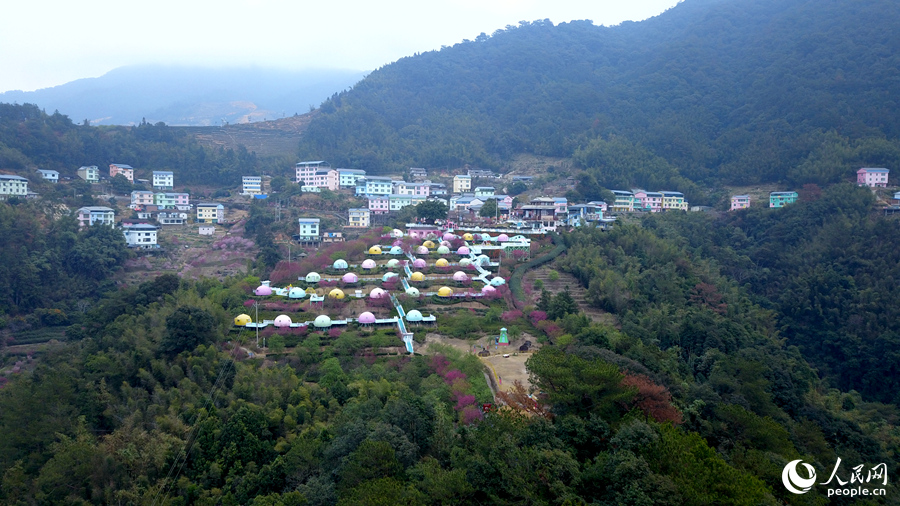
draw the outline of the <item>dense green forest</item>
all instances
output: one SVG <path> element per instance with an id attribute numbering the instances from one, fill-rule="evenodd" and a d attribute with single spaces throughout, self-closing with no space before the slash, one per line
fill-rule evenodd
<path id="1" fill-rule="evenodd" d="M 136 177 L 150 177 L 151 170 L 172 170 L 179 184 L 211 184 L 229 187 L 238 186 L 242 175 L 260 173 L 262 161 L 242 148 L 235 150 L 212 150 L 201 146 L 183 130 L 169 127 L 162 123 L 152 124 L 144 122 L 134 127 L 92 127 L 85 124 L 75 125 L 68 117 L 57 112 L 48 115 L 34 104 L 17 105 L 0 103 L 0 169 L 31 177 L 33 168 L 58 170 L 62 176 L 75 178 L 77 169 L 84 165 L 96 165 L 102 170 L 111 163 L 123 163 L 131 165 L 138 170 Z"/>
<path id="2" fill-rule="evenodd" d="M 327 100 L 301 141 L 301 155 L 376 172 L 416 166 L 457 167 L 467 163 L 492 168 L 502 167 L 515 153 L 529 153 L 565 157 L 581 152 L 577 159 L 588 169 L 599 142 L 634 151 L 631 157 L 657 156 L 670 167 L 666 174 L 653 177 L 612 177 L 603 182 L 609 187 L 639 185 L 679 188 L 685 178 L 695 182 L 749 184 L 761 182 L 831 183 L 851 178 L 853 165 L 894 166 L 900 159 L 900 123 L 895 112 L 899 94 L 900 36 L 894 28 L 900 16 L 900 5 L 889 0 L 807 2 L 798 0 L 687 0 L 653 19 L 603 28 L 584 20 L 554 25 L 547 20 L 528 22 L 435 51 L 404 58 L 375 71 L 356 86 Z M 616 164 L 601 167 L 616 170 Z"/>

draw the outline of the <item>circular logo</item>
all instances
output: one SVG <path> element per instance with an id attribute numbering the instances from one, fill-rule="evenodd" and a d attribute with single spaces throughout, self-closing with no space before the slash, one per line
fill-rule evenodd
<path id="1" fill-rule="evenodd" d="M 814 468 L 810 464 L 802 463 L 802 460 L 798 459 L 790 462 L 784 467 L 782 474 L 782 480 L 784 485 L 789 492 L 796 494 L 803 494 L 809 491 L 815 483 L 816 477 L 816 473 Z M 806 468 L 809 478 L 802 478 L 798 473 L 797 468 L 800 463 Z"/>

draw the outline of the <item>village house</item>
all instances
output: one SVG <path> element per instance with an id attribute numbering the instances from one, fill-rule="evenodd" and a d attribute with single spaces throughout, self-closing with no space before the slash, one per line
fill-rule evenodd
<path id="1" fill-rule="evenodd" d="M 459 194 L 470 191 L 472 186 L 471 176 L 467 175 L 455 175 L 453 179 L 453 193 Z"/>
<path id="2" fill-rule="evenodd" d="M 352 208 L 348 210 L 348 219 L 349 227 L 362 228 L 368 228 L 370 225 L 370 212 L 368 209 L 360 208 Z"/>
<path id="3" fill-rule="evenodd" d="M 26 178 L 16 175 L 0 174 L 0 199 L 5 199 L 12 196 L 20 197 L 26 197 L 28 194 L 28 181 Z"/>
<path id="4" fill-rule="evenodd" d="M 201 235 L 208 235 L 210 236 L 215 235 L 215 226 L 211 225 L 200 225 L 198 229 L 198 234 Z"/>
<path id="5" fill-rule="evenodd" d="M 396 211 L 401 209 L 406 206 L 415 205 L 425 201 L 426 197 L 422 195 L 403 195 L 393 194 L 389 196 L 389 209 L 392 211 Z"/>
<path id="6" fill-rule="evenodd" d="M 393 184 L 393 194 L 404 195 L 419 195 L 427 198 L 430 194 L 430 185 L 426 183 L 413 183 L 402 181 L 395 181 Z"/>
<path id="7" fill-rule="evenodd" d="M 114 226 L 115 213 L 114 210 L 108 207 L 98 206 L 87 206 L 87 207 L 78 208 L 76 217 L 79 222 L 79 227 L 100 225 Z"/>
<path id="8" fill-rule="evenodd" d="M 242 194 L 247 195 L 258 195 L 262 193 L 262 176 L 242 176 Z"/>
<path id="9" fill-rule="evenodd" d="M 493 196 L 495 193 L 495 188 L 491 186 L 483 186 L 479 187 L 476 187 L 473 194 L 477 197 L 484 197 Z"/>
<path id="10" fill-rule="evenodd" d="M 390 177 L 380 176 L 367 176 L 364 178 L 360 178 L 357 182 L 355 192 L 357 196 L 391 195 L 393 190 L 393 182 Z"/>
<path id="11" fill-rule="evenodd" d="M 136 190 L 131 193 L 131 209 L 143 208 L 149 205 L 155 205 L 154 194 L 152 191 L 144 190 Z"/>
<path id="12" fill-rule="evenodd" d="M 857 184 L 861 186 L 878 187 L 886 187 L 888 183 L 889 170 L 884 168 L 862 168 L 857 171 Z"/>
<path id="13" fill-rule="evenodd" d="M 771 192 L 770 197 L 769 208 L 780 208 L 786 205 L 794 203 L 798 198 L 798 193 L 793 191 L 788 192 Z"/>
<path id="14" fill-rule="evenodd" d="M 96 166 L 81 166 L 76 172 L 79 177 L 84 180 L 92 184 L 99 182 L 99 168 Z"/>
<path id="15" fill-rule="evenodd" d="M 633 193 L 629 191 L 619 190 L 611 190 L 615 198 L 615 199 L 610 209 L 615 212 L 630 212 L 634 210 L 635 198 Z"/>
<path id="16" fill-rule="evenodd" d="M 123 225 L 123 233 L 128 247 L 137 248 L 158 248 L 157 237 L 157 227 L 149 224 L 133 224 L 131 225 Z"/>
<path id="17" fill-rule="evenodd" d="M 154 189 L 161 190 L 174 190 L 174 174 L 170 171 L 152 171 L 152 185 Z"/>
<path id="18" fill-rule="evenodd" d="M 154 194 L 154 204 L 160 209 L 169 209 L 190 210 L 190 195 L 187 193 L 172 193 L 162 192 Z"/>
<path id="19" fill-rule="evenodd" d="M 480 169 L 467 169 L 467 175 L 471 178 L 493 178 L 497 176 L 490 170 Z"/>
<path id="20" fill-rule="evenodd" d="M 320 188 L 325 188 L 334 191 L 338 190 L 340 178 L 339 171 L 331 168 L 327 162 L 321 161 L 312 161 L 296 163 L 296 181 L 299 185 Z"/>
<path id="21" fill-rule="evenodd" d="M 197 222 L 202 223 L 215 224 L 224 222 L 224 207 L 222 204 L 210 203 L 199 203 L 197 206 Z"/>
<path id="22" fill-rule="evenodd" d="M 633 190 L 633 195 L 635 208 L 651 212 L 660 212 L 663 207 L 663 195 L 659 192 L 650 192 L 640 189 L 636 190 Z"/>
<path id="23" fill-rule="evenodd" d="M 188 214 L 184 212 L 172 211 L 157 212 L 156 221 L 163 225 L 183 225 L 187 222 Z"/>
<path id="24" fill-rule="evenodd" d="M 322 242 L 325 243 L 344 242 L 343 232 L 338 231 L 323 231 L 322 234 Z"/>
<path id="25" fill-rule="evenodd" d="M 366 171 L 358 169 L 338 169 L 339 185 L 340 188 L 355 189 L 358 180 L 366 176 Z"/>
<path id="26" fill-rule="evenodd" d="M 731 197 L 731 205 L 730 210 L 746 209 L 750 207 L 750 195 L 735 195 Z"/>
<path id="27" fill-rule="evenodd" d="M 684 199 L 684 193 L 672 191 L 659 191 L 663 198 L 662 203 L 662 209 L 667 210 L 678 210 L 687 211 L 689 205 Z"/>
<path id="28" fill-rule="evenodd" d="M 427 170 L 424 168 L 416 168 L 412 167 L 408 171 L 411 179 L 415 181 L 424 181 L 427 177 Z"/>
<path id="29" fill-rule="evenodd" d="M 134 182 L 134 169 L 130 165 L 113 163 L 109 165 L 109 174 L 110 178 L 114 178 L 115 176 L 120 174 L 124 176 L 129 182 Z"/>
<path id="30" fill-rule="evenodd" d="M 372 214 L 380 215 L 381 214 L 387 214 L 390 209 L 390 200 L 388 196 L 380 195 L 375 196 L 371 196 L 367 197 L 368 201 L 368 208 Z"/>
<path id="31" fill-rule="evenodd" d="M 58 183 L 59 179 L 59 172 L 54 170 L 41 169 L 37 169 L 36 172 L 40 175 L 42 179 L 51 183 Z"/>
<path id="32" fill-rule="evenodd" d="M 448 193 L 445 184 L 439 183 L 433 183 L 429 181 L 424 181 L 429 187 L 429 196 L 446 196 Z"/>
<path id="33" fill-rule="evenodd" d="M 319 242 L 320 230 L 320 218 L 298 218 L 299 232 L 295 239 L 302 244 L 316 244 Z"/>

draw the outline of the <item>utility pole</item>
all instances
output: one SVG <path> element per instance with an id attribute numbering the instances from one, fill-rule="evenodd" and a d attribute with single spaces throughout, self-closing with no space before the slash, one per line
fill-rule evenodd
<path id="1" fill-rule="evenodd" d="M 258 312 L 259 302 L 255 301 L 253 305 L 254 305 L 256 312 L 255 314 L 256 318 L 256 343 L 257 349 L 259 346 L 259 325 Z"/>

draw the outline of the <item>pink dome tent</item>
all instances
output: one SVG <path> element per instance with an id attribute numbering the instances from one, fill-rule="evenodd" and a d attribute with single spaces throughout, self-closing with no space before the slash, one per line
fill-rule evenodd
<path id="1" fill-rule="evenodd" d="M 488 295 L 489 294 L 496 293 L 497 289 L 490 285 L 485 285 L 481 290 L 482 294 Z"/>
<path id="2" fill-rule="evenodd" d="M 367 259 L 362 262 L 361 267 L 364 269 L 373 269 L 377 266 L 376 265 L 375 261 L 371 259 Z"/>
<path id="3" fill-rule="evenodd" d="M 255 289 L 254 291 L 255 295 L 260 296 L 269 296 L 273 294 L 272 289 L 270 286 L 266 285 L 262 285 Z"/>
<path id="4" fill-rule="evenodd" d="M 290 327 L 292 321 L 290 317 L 286 315 L 280 315 L 275 318 L 274 322 L 274 326 L 279 328 Z"/>
<path id="5" fill-rule="evenodd" d="M 428 254 L 428 248 L 424 246 L 418 246 L 416 249 L 416 254 Z"/>
<path id="6" fill-rule="evenodd" d="M 413 262 L 413 268 L 417 269 L 421 269 L 426 267 L 426 261 L 423 259 L 415 259 Z"/>
<path id="7" fill-rule="evenodd" d="M 497 241 L 500 242 L 508 242 L 509 240 L 509 238 L 507 234 L 501 234 L 497 237 Z"/>
<path id="8" fill-rule="evenodd" d="M 387 292 L 385 290 L 375 287 L 370 293 L 370 298 L 375 299 L 376 299 L 387 296 Z"/>
<path id="9" fill-rule="evenodd" d="M 463 282 L 468 280 L 468 276 L 464 272 L 460 271 L 458 271 L 453 274 L 453 277 L 452 277 L 454 281 Z"/>
<path id="10" fill-rule="evenodd" d="M 346 283 L 355 283 L 359 281 L 358 277 L 355 273 L 349 272 L 342 276 L 342 281 Z"/>
<path id="11" fill-rule="evenodd" d="M 450 241 L 456 238 L 457 237 L 455 234 L 448 232 L 447 232 L 443 234 L 442 239 L 445 241 Z"/>
<path id="12" fill-rule="evenodd" d="M 368 325 L 374 324 L 376 319 L 373 313 L 369 312 L 364 312 L 359 315 L 358 323 Z"/>
<path id="13" fill-rule="evenodd" d="M 457 254 L 460 255 L 468 255 L 470 254 L 470 250 L 467 246 L 462 246 L 457 249 Z"/>

